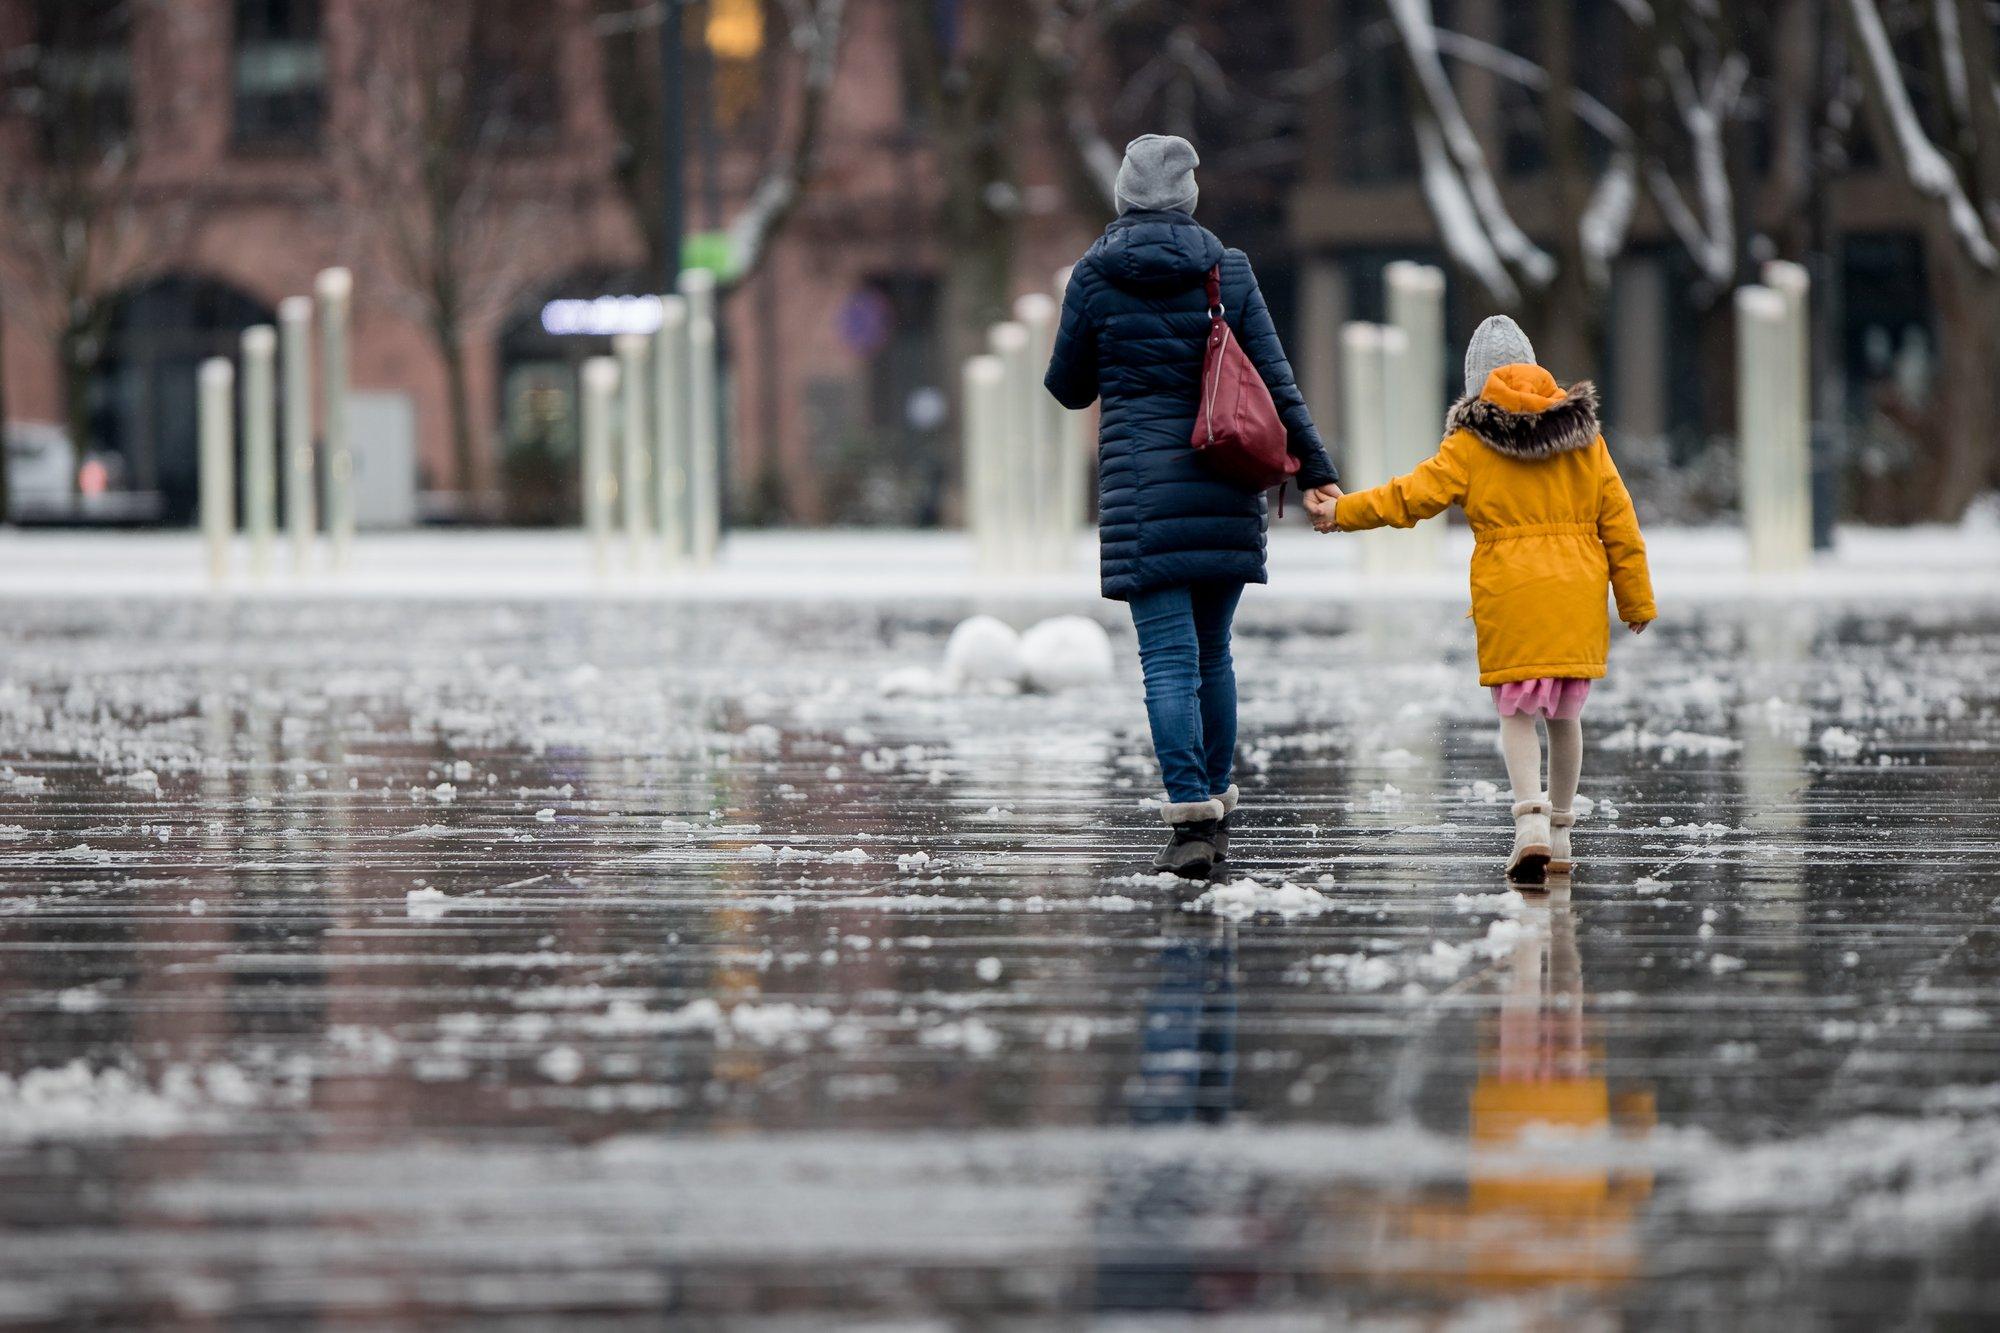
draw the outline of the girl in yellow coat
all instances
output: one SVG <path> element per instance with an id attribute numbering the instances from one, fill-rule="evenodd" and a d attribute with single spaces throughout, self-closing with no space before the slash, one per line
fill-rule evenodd
<path id="1" fill-rule="evenodd" d="M 1481 684 L 1492 687 L 1513 796 L 1516 836 L 1507 874 L 1518 883 L 1541 883 L 1547 873 L 1570 873 L 1570 833 L 1582 751 L 1580 715 L 1592 681 L 1604 675 L 1608 646 L 1607 585 L 1616 598 L 1619 619 L 1636 634 L 1656 617 L 1645 546 L 1628 493 L 1598 428 L 1596 389 L 1585 381 L 1565 390 L 1536 362 L 1532 346 L 1513 320 L 1496 315 L 1482 323 L 1467 350 L 1466 396 L 1447 414 L 1446 437 L 1435 456 L 1405 476 L 1314 510 L 1320 532 L 1411 526 L 1456 504 L 1464 509 L 1476 539 L 1469 575 Z M 1537 719 L 1544 719 L 1549 739 L 1548 787 L 1543 789 Z"/>

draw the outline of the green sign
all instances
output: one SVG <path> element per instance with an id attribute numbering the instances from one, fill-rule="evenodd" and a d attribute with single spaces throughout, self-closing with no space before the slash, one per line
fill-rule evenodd
<path id="1" fill-rule="evenodd" d="M 706 269 L 712 273 L 720 283 L 734 279 L 738 271 L 737 257 L 729 234 L 724 231 L 707 231 L 688 234 L 684 239 L 681 269 Z"/>

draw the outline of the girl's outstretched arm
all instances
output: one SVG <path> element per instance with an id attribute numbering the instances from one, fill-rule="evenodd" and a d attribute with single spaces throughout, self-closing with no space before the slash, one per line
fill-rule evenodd
<path id="1" fill-rule="evenodd" d="M 1367 530 L 1383 526 L 1406 528 L 1464 501 L 1468 477 L 1455 437 L 1447 438 L 1434 456 L 1409 473 L 1368 490 L 1342 496 L 1335 507 L 1333 527 L 1343 531 Z"/>
<path id="2" fill-rule="evenodd" d="M 1643 625 L 1657 616 L 1644 539 L 1637 520 L 1633 503 L 1606 445 L 1601 438 L 1597 444 L 1602 460 L 1600 504 L 1597 522 L 1598 534 L 1607 554 L 1611 582 L 1621 620 L 1630 625 Z"/>

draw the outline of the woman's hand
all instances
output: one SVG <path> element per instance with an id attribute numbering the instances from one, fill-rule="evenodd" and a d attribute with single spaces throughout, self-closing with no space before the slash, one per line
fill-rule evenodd
<path id="1" fill-rule="evenodd" d="M 1625 624 L 1627 629 L 1635 635 L 1643 633 L 1652 622 L 1648 621 L 1627 621 Z"/>
<path id="2" fill-rule="evenodd" d="M 1316 532 L 1329 533 L 1336 531 L 1335 520 L 1335 506 L 1344 493 L 1339 486 L 1331 483 L 1304 492 L 1304 502 Z"/>

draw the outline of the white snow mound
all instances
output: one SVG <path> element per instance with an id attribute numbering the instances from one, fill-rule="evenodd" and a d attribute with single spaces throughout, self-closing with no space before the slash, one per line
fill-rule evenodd
<path id="1" fill-rule="evenodd" d="M 1017 687 L 1024 675 L 1021 638 L 1013 628 L 990 615 L 977 615 L 959 624 L 950 635 L 945 648 L 943 670 L 946 681 L 953 688 L 979 687 L 994 688 Z"/>
<path id="2" fill-rule="evenodd" d="M 1110 682 L 1113 674 L 1113 650 L 1108 634 L 1098 622 L 1080 615 L 1064 615 L 1045 620 L 1030 628 L 1020 639 L 1020 653 L 1028 685 L 1037 690 L 1051 693 Z"/>

